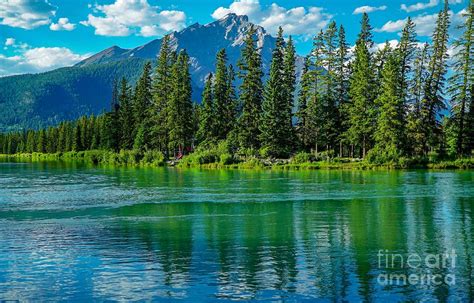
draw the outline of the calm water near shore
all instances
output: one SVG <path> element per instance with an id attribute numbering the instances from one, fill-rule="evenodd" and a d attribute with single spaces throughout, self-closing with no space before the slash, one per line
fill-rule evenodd
<path id="1" fill-rule="evenodd" d="M 272 301 L 420 301 L 454 301 L 473 302 L 474 295 L 474 171 L 253 171 L 231 170 L 101 168 L 59 163 L 0 163 L 0 300 L 65 301 L 118 300 L 173 301 L 183 299 L 190 302 L 239 300 Z M 436 264 L 436 256 L 455 253 L 455 263 Z M 406 258 L 411 254 L 420 257 L 419 267 L 409 266 Z M 418 277 L 418 283 L 402 283 L 404 277 Z M 435 281 L 420 283 L 423 277 L 434 277 Z M 394 256 L 398 257 L 392 266 L 385 261 Z"/>

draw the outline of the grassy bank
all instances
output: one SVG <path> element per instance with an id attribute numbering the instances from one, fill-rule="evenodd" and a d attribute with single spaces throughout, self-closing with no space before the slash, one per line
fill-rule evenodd
<path id="1" fill-rule="evenodd" d="M 124 151 L 116 152 L 100 150 L 89 150 L 91 151 L 70 152 L 47 154 L 49 153 L 22 153 L 6 155 L 8 154 L 0 154 L 0 160 L 12 161 L 31 162 L 63 161 L 65 162 L 78 161 L 95 165 L 129 166 L 156 167 L 166 165 L 163 154 L 157 151 L 152 151 L 142 152 L 131 150 L 133 151 Z"/>
<path id="2" fill-rule="evenodd" d="M 136 151 L 124 151 L 116 152 L 97 150 L 48 154 L 44 153 L 23 153 L 8 155 L 0 153 L 0 160 L 7 161 L 32 162 L 62 161 L 67 162 L 77 161 L 95 165 L 143 167 L 153 167 L 173 165 L 183 168 L 226 169 L 260 169 L 293 170 L 341 169 L 354 169 L 358 170 L 371 169 L 474 169 L 474 158 L 468 158 L 448 160 L 438 160 L 426 158 L 402 158 L 395 162 L 385 163 L 371 163 L 365 160 L 344 158 L 321 159 L 309 154 L 300 153 L 289 159 L 267 159 L 253 156 L 249 157 L 238 156 L 227 153 L 221 153 L 217 150 L 208 149 L 204 151 L 198 151 L 185 157 L 177 163 L 167 163 L 162 153 L 157 151 L 140 152 Z"/>
<path id="3" fill-rule="evenodd" d="M 418 158 L 401 158 L 396 161 L 392 161 L 387 163 L 372 163 L 366 160 L 346 158 L 331 158 L 325 155 L 317 155 L 306 153 L 301 153 L 295 154 L 291 159 L 270 159 L 253 155 L 234 155 L 229 153 L 224 149 L 218 147 L 199 150 L 185 157 L 177 164 L 181 167 L 198 167 L 212 169 L 226 168 L 233 169 L 270 169 L 293 170 L 340 169 L 474 169 L 474 158 L 450 159 L 438 159 L 434 157 Z"/>
<path id="4" fill-rule="evenodd" d="M 297 163 L 291 162 L 291 160 L 272 163 L 261 159 L 252 159 L 245 161 L 229 164 L 224 164 L 220 162 L 198 164 L 186 162 L 182 162 L 177 165 L 180 167 L 197 167 L 209 169 L 264 169 L 287 170 L 307 170 L 330 169 L 358 170 L 381 169 L 474 169 L 474 158 L 465 159 L 449 160 L 435 162 L 426 162 L 410 161 L 406 163 L 394 163 L 376 164 L 361 160 L 341 161 L 337 159 L 326 161 L 321 161 Z"/>

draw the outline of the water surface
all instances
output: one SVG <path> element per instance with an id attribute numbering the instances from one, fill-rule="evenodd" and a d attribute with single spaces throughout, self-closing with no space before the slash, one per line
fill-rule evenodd
<path id="1" fill-rule="evenodd" d="M 474 301 L 474 223 L 474 171 L 307 171 L 303 172 L 154 169 L 96 168 L 70 164 L 26 163 L 0 163 L 0 300 L 67 301 L 150 301 L 177 300 L 217 302 L 234 300 L 293 301 L 464 301 Z M 444 268 L 380 267 L 379 250 L 405 255 L 415 253 L 421 256 L 456 251 L 456 266 Z M 455 283 L 437 285 L 381 284 L 380 275 L 393 274 L 436 274 L 455 277 Z"/>

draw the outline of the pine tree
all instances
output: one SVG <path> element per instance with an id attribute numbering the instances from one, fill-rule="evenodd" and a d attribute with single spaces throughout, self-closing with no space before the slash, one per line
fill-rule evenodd
<path id="1" fill-rule="evenodd" d="M 363 158 L 371 144 L 374 130 L 375 122 L 374 89 L 374 79 L 372 59 L 369 50 L 373 45 L 368 17 L 364 12 L 362 20 L 361 32 L 356 43 L 355 52 L 355 57 L 352 66 L 352 74 L 350 80 L 349 94 L 351 101 L 348 112 L 349 120 L 349 127 L 347 131 L 347 136 L 352 144 L 358 144 L 361 148 L 361 154 Z"/>
<path id="2" fill-rule="evenodd" d="M 280 27 L 275 46 L 272 55 L 272 60 L 269 78 L 265 86 L 264 99 L 262 106 L 263 110 L 262 119 L 260 126 L 262 146 L 265 150 L 266 155 L 276 157 L 285 157 L 289 155 L 291 148 L 288 143 L 288 138 L 291 131 L 288 121 L 288 116 L 287 111 L 289 103 L 287 96 L 285 77 L 284 64 L 284 52 L 285 48 L 282 29 Z"/>
<path id="3" fill-rule="evenodd" d="M 423 154 L 424 148 L 423 142 L 426 142 L 422 117 L 421 113 L 422 109 L 422 102 L 424 87 L 427 77 L 427 64 L 429 55 L 428 52 L 429 46 L 426 42 L 421 49 L 417 50 L 414 62 L 413 73 L 413 80 L 409 88 L 409 95 L 410 97 L 408 109 L 407 126 L 407 140 L 410 144 L 406 145 L 406 150 L 412 155 L 419 155 Z"/>
<path id="4" fill-rule="evenodd" d="M 336 101 L 338 108 L 338 119 L 337 123 L 339 147 L 339 156 L 342 157 L 343 155 L 343 144 L 345 140 L 344 135 L 347 128 L 346 122 L 347 120 L 346 106 L 348 99 L 348 81 L 349 77 L 348 56 L 348 45 L 346 41 L 344 26 L 340 25 L 338 33 L 338 45 L 337 54 L 334 71 L 335 71 L 336 93 Z"/>
<path id="5" fill-rule="evenodd" d="M 319 147 L 325 143 L 322 137 L 324 122 L 324 109 L 325 111 L 324 102 L 324 74 L 323 70 L 324 62 L 324 34 L 322 29 L 315 38 L 313 42 L 313 48 L 311 53 L 313 69 L 310 74 L 310 76 L 312 83 L 312 88 L 309 94 L 310 99 L 308 103 L 306 112 L 307 112 L 308 127 L 307 128 L 309 132 L 308 136 L 310 140 L 310 144 L 315 147 L 315 153 L 318 154 L 320 149 Z"/>
<path id="6" fill-rule="evenodd" d="M 136 131 L 142 127 L 144 131 L 143 135 L 145 139 L 144 140 L 145 145 L 140 148 L 143 149 L 149 149 L 153 146 L 150 146 L 150 141 L 151 135 L 150 131 L 154 122 L 152 119 L 152 115 L 151 111 L 152 105 L 152 95 L 151 88 L 152 90 L 151 69 L 152 67 L 150 62 L 147 62 L 144 66 L 142 74 L 138 81 L 136 86 L 135 91 L 133 106 L 133 118 L 135 122 L 134 125 L 135 125 L 133 135 L 127 143 L 127 146 L 132 146 L 135 142 Z"/>
<path id="7" fill-rule="evenodd" d="M 387 40 L 384 45 L 385 46 L 381 48 L 376 51 L 373 59 L 373 63 L 375 71 L 374 85 L 376 89 L 376 93 L 377 95 L 383 92 L 380 91 L 381 88 L 382 76 L 383 69 L 386 62 L 389 56 L 391 55 L 392 49 L 389 42 Z"/>
<path id="8" fill-rule="evenodd" d="M 76 120 L 73 130 L 72 149 L 74 151 L 81 151 L 83 150 L 81 137 L 81 133 L 80 124 Z"/>
<path id="9" fill-rule="evenodd" d="M 377 126 L 375 130 L 375 144 L 374 149 L 370 151 L 370 155 L 374 157 L 378 160 L 383 163 L 390 161 L 396 160 L 402 155 L 402 151 L 404 139 L 404 101 L 399 93 L 400 63 L 399 58 L 397 54 L 391 53 L 388 57 L 382 72 L 382 76 L 380 94 L 375 101 L 379 109 L 379 113 L 377 117 Z"/>
<path id="10" fill-rule="evenodd" d="M 293 121 L 293 115 L 294 93 L 296 85 L 296 52 L 293 41 L 290 35 L 284 51 L 283 65 L 284 63 L 284 92 L 285 94 L 284 99 L 288 102 L 285 111 L 287 124 L 286 131 L 288 131 L 287 146 L 291 146 L 294 140 Z"/>
<path id="11" fill-rule="evenodd" d="M 150 119 L 151 119 L 149 144 L 154 148 L 166 151 L 168 146 L 168 130 L 166 129 L 167 121 L 167 109 L 169 100 L 172 90 L 172 67 L 176 60 L 176 53 L 171 50 L 170 38 L 167 34 L 162 40 L 160 51 L 152 85 L 153 85 L 153 105 L 150 109 Z"/>
<path id="12" fill-rule="evenodd" d="M 183 49 L 179 54 L 172 68 L 172 90 L 167 110 L 168 114 L 167 127 L 169 131 L 169 147 L 173 152 L 177 149 L 182 152 L 183 152 L 185 148 L 191 146 L 194 135 L 193 106 L 191 98 L 192 93 L 190 73 L 189 72 L 189 57 Z"/>
<path id="13" fill-rule="evenodd" d="M 423 121 L 425 142 L 423 142 L 424 148 L 424 154 L 428 153 L 429 147 L 434 148 L 436 143 L 436 137 L 440 130 L 437 118 L 439 112 L 446 108 L 443 97 L 445 75 L 447 71 L 447 66 L 446 62 L 448 58 L 447 49 L 448 51 L 448 42 L 449 36 L 448 32 L 449 26 L 449 12 L 448 1 L 445 0 L 445 5 L 443 10 L 439 12 L 435 30 L 433 34 L 433 38 L 432 55 L 428 67 L 428 71 L 429 75 L 424 87 L 424 97 L 422 103 L 422 110 L 421 112 Z"/>
<path id="14" fill-rule="evenodd" d="M 399 57 L 399 61 L 401 66 L 400 71 L 400 93 L 405 102 L 408 97 L 408 90 L 410 86 L 410 79 L 409 75 L 413 61 L 417 45 L 417 41 L 415 28 L 415 24 L 409 16 L 402 32 L 401 39 L 396 51 L 397 51 Z"/>
<path id="15" fill-rule="evenodd" d="M 458 156 L 462 156 L 471 152 L 469 148 L 468 137 L 466 122 L 471 99 L 470 93 L 472 93 L 471 89 L 474 84 L 474 31 L 473 27 L 474 11 L 474 4 L 472 0 L 465 14 L 465 24 L 459 27 L 464 29 L 464 33 L 459 39 L 455 41 L 454 45 L 458 50 L 455 56 L 454 70 L 449 82 L 450 82 L 449 92 L 451 96 L 451 116 L 454 121 L 456 136 L 456 152 Z"/>
<path id="16" fill-rule="evenodd" d="M 324 44 L 323 53 L 324 57 L 323 62 L 327 72 L 323 74 L 324 91 L 323 102 L 324 109 L 323 110 L 323 127 L 322 132 L 327 151 L 334 148 L 337 135 L 338 110 L 337 105 L 337 79 L 336 75 L 337 59 L 337 26 L 334 21 L 329 24 L 324 36 Z"/>
<path id="17" fill-rule="evenodd" d="M 118 101 L 120 105 L 118 113 L 120 126 L 120 149 L 131 149 L 133 146 L 134 137 L 136 131 L 134 121 L 134 110 L 133 105 L 131 98 L 130 88 L 125 78 L 122 78 L 120 86 L 120 90 L 118 98 Z"/>
<path id="18" fill-rule="evenodd" d="M 215 122 L 216 117 L 215 110 L 213 92 L 212 90 L 213 86 L 213 76 L 211 72 L 207 78 L 202 96 L 202 101 L 200 109 L 199 120 L 199 127 L 197 135 L 198 142 L 203 143 L 213 142 L 217 139 L 217 135 L 215 130 L 216 120 Z"/>
<path id="19" fill-rule="evenodd" d="M 228 133 L 232 132 L 236 126 L 238 112 L 237 98 L 234 84 L 235 78 L 235 71 L 232 65 L 228 65 L 227 86 L 227 95 L 226 100 L 227 98 L 226 105 L 227 107 L 225 113 L 226 128 L 228 131 Z"/>
<path id="20" fill-rule="evenodd" d="M 244 41 L 245 44 L 242 50 L 241 58 L 239 62 L 239 77 L 242 81 L 240 88 L 240 99 L 242 103 L 242 113 L 238 121 L 239 129 L 239 138 L 240 148 L 247 149 L 258 149 L 260 146 L 260 134 L 259 123 L 261 118 L 263 94 L 263 87 L 262 78 L 263 76 L 261 56 L 257 48 L 254 37 L 256 32 L 254 27 L 251 27 Z"/>
<path id="21" fill-rule="evenodd" d="M 46 131 L 43 129 L 42 129 L 38 131 L 38 136 L 36 144 L 36 151 L 41 153 L 45 153 L 46 151 Z"/>
<path id="22" fill-rule="evenodd" d="M 298 97 L 298 109 L 296 115 L 297 118 L 296 131 L 300 144 L 303 150 L 309 150 L 311 147 L 310 135 L 311 137 L 310 128 L 310 124 L 308 112 L 308 104 L 311 99 L 312 87 L 313 83 L 311 67 L 311 59 L 308 57 L 306 57 L 304 63 L 301 79 L 300 86 L 301 86 Z"/>
<path id="23" fill-rule="evenodd" d="M 102 128 L 103 131 L 102 136 L 102 148 L 117 151 L 119 150 L 121 133 L 120 128 L 120 122 L 119 118 L 120 106 L 118 98 L 117 86 L 115 85 L 112 93 L 111 108 L 112 108 L 111 112 L 106 113 L 104 119 L 104 124 Z M 70 126 L 67 123 L 66 126 L 65 138 L 66 136 L 65 150 L 67 151 L 71 150 L 72 146 L 72 142 L 74 139 L 71 140 L 70 138 L 74 138 L 74 135 L 71 136 L 72 131 Z"/>
<path id="24" fill-rule="evenodd" d="M 215 117 L 216 122 L 215 129 L 218 140 L 222 140 L 226 139 L 227 135 L 230 131 L 232 126 L 226 120 L 230 115 L 229 110 L 233 101 L 230 99 L 229 86 L 229 73 L 227 65 L 227 55 L 225 49 L 221 49 L 217 54 L 216 61 L 216 71 L 214 79 L 213 88 L 214 102 L 216 119 Z"/>

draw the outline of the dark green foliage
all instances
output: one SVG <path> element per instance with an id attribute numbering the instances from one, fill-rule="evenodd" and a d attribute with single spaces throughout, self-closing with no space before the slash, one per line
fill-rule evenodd
<path id="1" fill-rule="evenodd" d="M 411 68 L 415 54 L 417 45 L 417 41 L 415 28 L 415 24 L 409 16 L 403 30 L 399 45 L 396 51 L 399 58 L 400 66 L 400 85 L 399 92 L 401 96 L 406 102 L 409 95 L 410 80 L 412 79 L 410 76 Z"/>
<path id="2" fill-rule="evenodd" d="M 272 56 L 272 63 L 270 69 L 270 74 L 265 89 L 263 105 L 263 112 L 260 126 L 262 147 L 265 155 L 275 157 L 284 157 L 288 156 L 293 147 L 290 140 L 292 132 L 292 127 L 288 120 L 288 115 L 290 104 L 288 86 L 289 81 L 287 79 L 292 75 L 285 75 L 289 68 L 285 68 L 285 63 L 290 64 L 292 63 L 285 60 L 285 48 L 282 29 L 280 28 L 275 47 Z"/>
<path id="3" fill-rule="evenodd" d="M 216 118 L 214 102 L 212 82 L 213 76 L 212 74 L 209 74 L 206 81 L 205 86 L 203 93 L 202 99 L 202 103 L 199 110 L 199 127 L 197 135 L 198 142 L 203 143 L 212 142 L 217 140 L 217 133 L 215 132 L 216 126 Z"/>
<path id="4" fill-rule="evenodd" d="M 173 151 L 179 150 L 182 151 L 187 147 L 191 146 L 194 136 L 193 107 L 191 97 L 192 93 L 189 69 L 189 57 L 185 51 L 181 51 L 172 67 L 171 76 L 172 89 L 167 108 L 168 115 L 167 116 L 167 128 L 169 131 L 169 148 Z"/>
<path id="5" fill-rule="evenodd" d="M 449 34 L 448 32 L 450 23 L 449 18 L 449 12 L 448 1 L 445 0 L 445 5 L 443 10 L 439 12 L 435 30 L 432 37 L 433 43 L 431 50 L 431 57 L 428 66 L 428 76 L 424 86 L 424 95 L 422 101 L 421 113 L 423 129 L 423 154 L 426 155 L 430 149 L 434 149 L 439 142 L 440 128 L 437 118 L 440 111 L 446 109 L 446 105 L 443 98 L 444 91 L 445 75 L 447 71 L 448 45 Z"/>
<path id="6" fill-rule="evenodd" d="M 298 99 L 298 109 L 296 113 L 297 120 L 296 129 L 296 133 L 298 137 L 300 143 L 300 147 L 304 150 L 309 150 L 311 146 L 310 120 L 308 110 L 308 105 L 311 98 L 312 86 L 311 61 L 309 57 L 306 57 L 304 63 L 300 85 L 300 89 Z"/>
<path id="7" fill-rule="evenodd" d="M 149 108 L 150 120 L 149 130 L 150 132 L 149 144 L 154 148 L 167 152 L 169 140 L 167 126 L 167 111 L 169 99 L 172 92 L 172 68 L 176 60 L 176 53 L 172 51 L 169 42 L 169 36 L 165 36 L 162 42 L 157 64 L 152 84 L 153 86 L 153 105 Z"/>
<path id="8" fill-rule="evenodd" d="M 260 134 L 259 123 L 261 118 L 263 94 L 263 87 L 262 78 L 263 76 L 261 56 L 257 49 L 255 38 L 255 30 L 253 27 L 248 33 L 245 42 L 245 46 L 242 51 L 242 55 L 239 64 L 239 77 L 243 80 L 240 89 L 240 98 L 242 105 L 242 113 L 238 122 L 239 132 L 238 137 L 241 149 L 258 149 L 260 146 Z"/>
<path id="9" fill-rule="evenodd" d="M 136 128 L 135 129 L 134 105 L 132 101 L 131 91 L 125 78 L 122 78 L 118 100 L 119 108 L 118 112 L 118 116 L 120 127 L 121 132 L 120 137 L 120 145 L 119 143 L 121 149 L 130 149 L 133 145 Z"/>
<path id="10" fill-rule="evenodd" d="M 214 131 L 217 137 L 216 140 L 224 140 L 235 125 L 236 113 L 235 93 L 232 84 L 234 76 L 233 72 L 231 72 L 232 68 L 227 66 L 227 56 L 224 48 L 217 53 L 216 71 L 213 84 L 213 95 L 214 99 L 213 104 L 215 108 L 215 127 Z"/>
<path id="11" fill-rule="evenodd" d="M 413 156 L 418 155 L 422 155 L 424 151 L 424 142 L 426 142 L 424 134 L 424 130 L 422 116 L 422 101 L 424 88 L 424 84 L 427 78 L 428 47 L 428 44 L 424 44 L 422 48 L 417 51 L 414 62 L 413 79 L 409 88 L 409 94 L 410 98 L 408 106 L 409 106 L 407 121 L 407 142 L 409 142 L 406 147 L 408 153 Z"/>
<path id="12" fill-rule="evenodd" d="M 465 15 L 466 20 L 461 28 L 464 29 L 464 33 L 453 45 L 459 49 L 455 56 L 455 60 L 453 68 L 454 70 L 453 74 L 449 80 L 450 84 L 448 91 L 451 97 L 452 113 L 451 118 L 455 135 L 456 148 L 456 155 L 461 156 L 471 153 L 473 144 L 472 139 L 468 131 L 472 129 L 472 106 L 474 79 L 474 30 L 473 26 L 474 18 L 474 3 L 471 1 Z"/>
<path id="13" fill-rule="evenodd" d="M 344 153 L 343 146 L 347 143 L 344 135 L 348 127 L 347 123 L 348 117 L 347 113 L 348 109 L 346 105 L 348 101 L 349 74 L 350 72 L 348 60 L 348 46 L 346 40 L 344 27 L 341 25 L 338 32 L 338 46 L 335 64 L 335 77 L 336 97 L 336 101 L 338 108 L 338 115 L 337 124 L 339 147 L 339 156 L 343 157 Z"/>
<path id="14" fill-rule="evenodd" d="M 373 44 L 371 37 L 368 15 L 364 13 L 362 21 L 362 29 L 356 44 L 354 61 L 352 64 L 352 71 L 350 79 L 350 86 L 349 90 L 350 102 L 348 109 L 349 126 L 346 133 L 346 136 L 351 144 L 360 146 L 361 156 L 364 158 L 372 143 L 375 124 L 376 112 L 374 101 L 375 97 L 376 88 L 374 84 L 374 67 L 371 54 L 369 50 Z"/>
<path id="15" fill-rule="evenodd" d="M 149 143 L 151 125 L 152 114 L 150 110 L 152 103 L 152 93 L 151 67 L 152 69 L 151 63 L 147 62 L 144 67 L 142 74 L 137 83 L 135 90 L 132 107 L 129 109 L 132 111 L 127 111 L 123 110 L 122 112 L 124 116 L 128 116 L 130 120 L 132 119 L 134 127 L 130 130 L 131 134 L 125 134 L 122 136 L 128 140 L 121 145 L 125 148 L 131 148 L 134 142 L 136 134 L 136 130 L 142 127 L 144 130 L 143 135 L 145 140 L 145 144 L 143 147 L 146 149 L 150 148 Z"/>
<path id="16" fill-rule="evenodd" d="M 403 148 L 405 140 L 404 121 L 405 110 L 404 109 L 404 101 L 399 92 L 400 74 L 400 57 L 395 53 L 390 53 L 387 58 L 382 71 L 382 75 L 380 93 L 375 102 L 379 110 L 375 132 L 375 144 L 369 155 L 369 159 L 382 163 L 396 161 L 399 157 L 403 155 Z"/>

